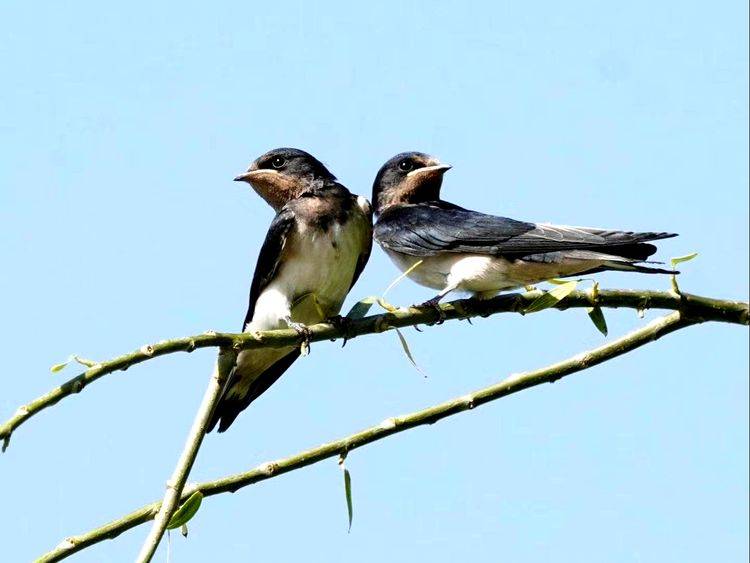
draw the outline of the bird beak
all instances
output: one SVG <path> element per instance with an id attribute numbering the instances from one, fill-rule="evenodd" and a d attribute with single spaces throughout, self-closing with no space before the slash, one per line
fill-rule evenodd
<path id="1" fill-rule="evenodd" d="M 452 168 L 452 165 L 442 164 L 439 163 L 434 165 L 424 167 L 413 170 L 406 175 L 409 177 L 417 176 L 420 177 L 429 177 L 440 176 Z"/>
<path id="2" fill-rule="evenodd" d="M 235 177 L 233 181 L 250 182 L 256 179 L 267 178 L 273 175 L 277 175 L 279 173 L 275 170 L 263 169 L 253 169 L 255 170 L 250 170 Z"/>

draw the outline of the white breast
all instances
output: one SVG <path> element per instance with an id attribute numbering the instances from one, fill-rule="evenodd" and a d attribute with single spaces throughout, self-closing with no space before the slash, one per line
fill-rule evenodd
<path id="1" fill-rule="evenodd" d="M 342 225 L 333 225 L 325 232 L 300 222 L 288 238 L 284 250 L 284 260 L 275 277 L 258 298 L 253 318 L 246 330 L 263 330 L 287 327 L 282 319 L 289 314 L 294 321 L 306 324 L 314 324 L 338 313 L 348 292 L 360 254 L 365 245 L 366 229 L 362 229 L 358 216 Z"/>

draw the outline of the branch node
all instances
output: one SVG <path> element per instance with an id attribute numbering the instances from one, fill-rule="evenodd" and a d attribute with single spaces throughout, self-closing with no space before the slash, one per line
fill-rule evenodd
<path id="1" fill-rule="evenodd" d="M 140 352 L 145 355 L 151 357 L 154 353 L 154 347 L 151 345 L 145 345 L 140 348 Z"/>
<path id="2" fill-rule="evenodd" d="M 581 366 L 585 368 L 589 366 L 592 360 L 590 353 L 584 352 L 574 357 L 574 361 L 581 365 Z"/>
<path id="3" fill-rule="evenodd" d="M 279 466 L 277 462 L 267 462 L 263 467 L 263 471 L 265 475 L 270 476 L 274 475 L 274 474 L 278 470 Z"/>
<path id="4" fill-rule="evenodd" d="M 471 408 L 544 383 L 553 381 L 583 370 L 587 367 L 628 353 L 654 340 L 700 322 L 699 316 L 707 320 L 735 323 L 746 321 L 748 316 L 747 304 L 738 304 L 694 296 L 686 296 L 688 313 L 675 307 L 673 300 L 665 298 L 666 292 L 654 293 L 653 301 L 656 307 L 670 309 L 674 312 L 658 319 L 618 339 L 581 354 L 534 371 L 512 374 L 500 382 L 476 391 L 419 411 L 385 419 L 378 425 L 290 457 L 263 464 L 249 471 L 220 479 L 195 485 L 206 496 L 235 491 L 269 477 L 297 469 L 338 455 L 343 458 L 347 451 L 424 424 L 430 424 L 463 411 L 461 404 Z M 165 496 L 163 501 L 154 503 L 90 532 L 67 540 L 57 549 L 42 556 L 41 561 L 57 560 L 103 540 L 114 537 L 126 530 L 153 518 L 158 521 L 161 516 L 166 520 L 177 505 L 178 496 L 183 499 L 187 491 L 182 496 L 174 494 Z M 193 451 L 178 464 L 173 480 L 181 478 L 184 484 L 205 430 L 205 424 L 221 388 L 213 385 L 207 391 L 201 411 L 194 424 L 197 441 L 190 443 Z M 638 307 L 638 295 L 633 292 L 604 292 L 599 300 L 606 306 Z M 231 358 L 232 351 L 227 349 L 226 341 L 223 336 L 220 343 L 207 343 L 200 341 L 199 346 L 221 346 L 220 357 Z M 572 300 L 576 307 L 589 306 L 588 297 L 579 291 Z M 6 445 L 12 430 L 17 426 L 12 421 L 0 428 L 0 436 L 4 436 Z M 366 331 L 371 331 L 377 321 L 373 316 L 363 321 Z M 152 545 L 156 546 L 164 530 L 160 530 Z M 229 363 L 220 359 L 219 366 L 229 367 Z M 501 300 L 495 299 L 492 306 L 497 307 Z M 399 318 L 399 324 L 405 324 L 403 318 Z M 31 403 L 34 413 L 36 403 Z"/>
<path id="5" fill-rule="evenodd" d="M 385 314 L 377 319 L 376 323 L 374 328 L 376 333 L 381 333 L 391 328 L 387 320 Z"/>
<path id="6" fill-rule="evenodd" d="M 472 394 L 468 394 L 461 398 L 460 401 L 464 404 L 466 408 L 471 409 L 473 409 L 475 405 L 475 399 L 473 395 Z"/>
<path id="7" fill-rule="evenodd" d="M 72 548 L 76 546 L 76 542 L 74 537 L 68 537 L 61 541 L 59 545 L 55 548 L 58 549 L 68 549 Z"/>
<path id="8" fill-rule="evenodd" d="M 384 430 L 389 430 L 394 429 L 397 425 L 397 421 L 395 417 L 392 417 L 385 419 L 378 427 Z"/>

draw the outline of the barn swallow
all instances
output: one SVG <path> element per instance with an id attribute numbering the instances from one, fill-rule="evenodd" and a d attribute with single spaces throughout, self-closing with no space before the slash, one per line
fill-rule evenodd
<path id="1" fill-rule="evenodd" d="M 247 182 L 276 212 L 260 251 L 250 291 L 249 305 L 243 326 L 245 332 L 290 328 L 307 335 L 307 325 L 336 319 L 347 294 L 357 280 L 368 260 L 372 245 L 372 213 L 369 201 L 348 191 L 320 161 L 304 151 L 287 147 L 269 151 L 254 161 L 246 172 L 236 177 L 235 181 Z M 241 351 L 213 416 L 209 431 L 218 423 L 218 432 L 224 432 L 245 408 L 272 385 L 300 355 L 300 347 L 289 346 L 284 348 L 268 348 Z"/>
<path id="2" fill-rule="evenodd" d="M 641 265 L 656 251 L 656 246 L 644 242 L 678 236 L 667 232 L 638 232 L 532 223 L 468 210 L 441 199 L 440 192 L 444 173 L 452 167 L 424 153 L 406 152 L 394 156 L 381 167 L 374 181 L 372 199 L 377 220 L 374 230 L 374 238 L 398 267 L 417 283 L 438 290 L 439 294 L 422 305 L 435 307 L 444 296 L 455 290 L 467 291 L 480 299 L 487 299 L 502 291 L 530 285 L 554 278 L 574 276 L 612 270 L 657 274 L 672 274 L 676 272 Z"/>

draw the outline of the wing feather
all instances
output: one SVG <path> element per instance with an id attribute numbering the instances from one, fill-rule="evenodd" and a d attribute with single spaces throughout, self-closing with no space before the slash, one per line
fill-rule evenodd
<path id="1" fill-rule="evenodd" d="M 248 308 L 242 328 L 243 331 L 247 324 L 252 320 L 257 300 L 262 292 L 274 278 L 278 269 L 282 252 L 294 223 L 294 214 L 286 205 L 277 213 L 270 226 L 258 257 L 250 291 Z"/>
<path id="2" fill-rule="evenodd" d="M 384 248 L 409 255 L 424 257 L 446 252 L 497 255 L 518 258 L 532 254 L 570 250 L 602 250 L 616 255 L 619 248 L 629 253 L 650 255 L 656 249 L 651 245 L 638 246 L 641 242 L 677 236 L 671 233 L 659 232 L 634 232 L 582 227 L 531 223 L 472 211 L 444 202 L 430 202 L 387 209 L 380 217 L 375 227 L 374 237 Z"/>

